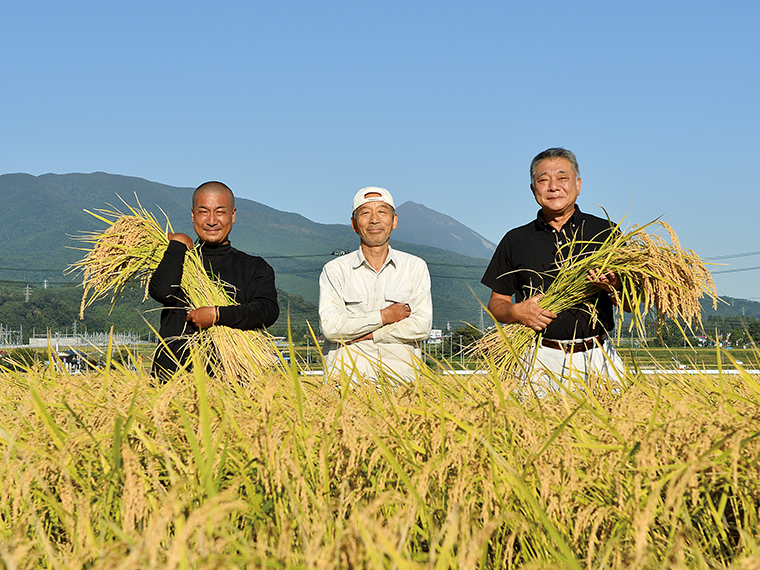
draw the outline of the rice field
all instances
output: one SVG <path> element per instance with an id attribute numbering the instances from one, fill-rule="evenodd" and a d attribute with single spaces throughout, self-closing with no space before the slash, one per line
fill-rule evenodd
<path id="1" fill-rule="evenodd" d="M 397 387 L 388 383 L 327 385 L 285 364 L 240 383 L 206 376 L 201 366 L 163 386 L 153 385 L 144 362 L 132 371 L 117 363 L 97 373 L 74 375 L 41 366 L 0 371 L 0 567 L 9 569 L 224 568 L 379 568 L 395 569 L 553 568 L 560 569 L 760 568 L 760 378 L 743 371 L 738 375 L 629 375 L 623 387 L 601 381 L 580 391 L 536 399 L 491 376 L 451 377 L 436 369 L 426 370 L 414 385 Z"/>

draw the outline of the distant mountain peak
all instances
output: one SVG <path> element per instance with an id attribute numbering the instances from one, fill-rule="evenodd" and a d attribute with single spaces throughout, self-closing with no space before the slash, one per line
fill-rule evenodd
<path id="1" fill-rule="evenodd" d="M 449 216 L 412 201 L 407 201 L 396 208 L 399 218 L 399 226 L 393 233 L 393 238 L 403 241 L 416 244 L 437 247 L 472 257 L 483 258 L 490 258 L 497 246 L 473 230 Z"/>

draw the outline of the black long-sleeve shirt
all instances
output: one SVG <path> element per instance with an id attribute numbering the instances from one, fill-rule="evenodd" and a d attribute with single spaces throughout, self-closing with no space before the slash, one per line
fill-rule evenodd
<path id="1" fill-rule="evenodd" d="M 204 267 L 208 273 L 220 279 L 231 298 L 235 301 L 234 305 L 219 307 L 219 319 L 216 326 L 227 326 L 243 330 L 250 330 L 272 326 L 279 315 L 273 268 L 261 258 L 252 256 L 232 248 L 229 242 L 223 245 L 201 244 L 200 252 Z M 163 304 L 159 333 L 181 364 L 188 358 L 186 347 L 187 336 L 199 332 L 197 328 L 186 320 L 189 304 L 180 287 L 187 247 L 180 241 L 170 241 L 163 258 L 153 275 L 149 284 L 149 293 L 153 299 Z M 154 357 L 153 370 L 154 375 L 163 375 L 162 369 L 170 374 L 178 367 L 166 349 L 160 344 Z"/>

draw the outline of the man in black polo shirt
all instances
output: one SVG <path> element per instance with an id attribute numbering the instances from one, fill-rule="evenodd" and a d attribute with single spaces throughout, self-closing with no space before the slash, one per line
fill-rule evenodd
<path id="1" fill-rule="evenodd" d="M 543 334 L 535 356 L 535 371 L 547 380 L 566 380 L 579 376 L 585 380 L 589 373 L 609 374 L 613 369 L 621 372 L 624 368 L 608 337 L 614 327 L 613 302 L 609 292 L 622 286 L 618 276 L 612 273 L 601 275 L 591 271 L 588 278 L 600 289 L 592 302 L 596 304 L 597 320 L 593 319 L 587 307 L 576 307 L 563 311 L 558 315 L 540 307 L 537 302 L 556 276 L 557 270 L 555 258 L 560 247 L 573 239 L 602 243 L 613 229 L 609 221 L 580 211 L 576 204 L 582 186 L 576 158 L 572 152 L 562 148 L 551 148 L 537 155 L 530 164 L 531 190 L 541 208 L 534 221 L 509 231 L 500 242 L 481 281 L 492 290 L 487 308 L 500 323 L 519 322 Z M 533 360 L 533 353 L 526 355 L 526 362 Z"/>

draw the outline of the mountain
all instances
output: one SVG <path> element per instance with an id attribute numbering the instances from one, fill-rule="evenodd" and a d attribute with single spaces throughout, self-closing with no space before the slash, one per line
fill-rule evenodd
<path id="1" fill-rule="evenodd" d="M 168 217 L 174 230 L 194 235 L 189 214 L 192 188 L 178 188 L 132 177 L 97 172 L 90 174 L 47 174 L 37 177 L 26 174 L 8 174 L 0 176 L 0 209 L 12 223 L 5 240 L 0 241 L 0 281 L 40 287 L 46 278 L 51 285 L 78 280 L 76 275 L 64 276 L 64 269 L 83 257 L 82 246 L 72 236 L 104 229 L 104 223 L 84 211 L 105 208 L 128 212 L 120 197 L 133 206 L 138 201 L 162 222 Z M 318 277 L 323 265 L 334 257 L 334 252 L 349 251 L 358 247 L 358 238 L 347 224 L 317 224 L 298 214 L 280 211 L 251 200 L 238 198 L 236 222 L 231 235 L 232 244 L 240 250 L 264 257 L 275 269 L 278 288 L 301 298 L 308 304 L 318 304 Z M 422 257 L 429 265 L 432 282 L 435 328 L 445 328 L 447 323 L 457 327 L 463 322 L 475 323 L 479 319 L 480 305 L 477 299 L 486 300 L 490 292 L 479 282 L 488 260 L 481 257 L 470 257 L 443 248 L 403 242 L 395 231 L 391 241 L 394 247 Z M 287 306 L 282 306 L 283 319 L 287 319 Z M 411 214 L 405 219 L 414 220 Z M 435 236 L 433 244 L 441 237 Z"/>
<path id="2" fill-rule="evenodd" d="M 396 239 L 410 243 L 437 247 L 472 257 L 490 259 L 496 246 L 482 236 L 451 217 L 411 201 L 407 201 L 396 208 L 399 216 L 399 224 L 393 235 Z"/>
<path id="3" fill-rule="evenodd" d="M 710 299 L 704 296 L 700 300 L 703 320 L 712 316 L 718 316 L 724 318 L 739 317 L 756 318 L 760 318 L 760 302 L 750 300 L 733 298 L 726 296 L 721 296 L 716 308 L 712 308 L 712 303 Z"/>
<path id="4" fill-rule="evenodd" d="M 175 230 L 193 234 L 189 213 L 192 188 L 178 188 L 137 178 L 97 172 L 90 174 L 43 175 L 9 174 L 0 176 L 0 208 L 6 221 L 6 238 L 0 241 L 0 313 L 0 324 L 11 324 L 10 317 L 19 311 L 3 304 L 11 300 L 9 291 L 23 299 L 28 284 L 33 292 L 46 282 L 53 287 L 78 281 L 78 276 L 63 274 L 66 267 L 82 258 L 81 244 L 71 237 L 86 231 L 101 231 L 105 224 L 84 211 L 104 208 L 128 211 L 119 196 L 134 206 L 138 195 L 141 204 L 163 222 L 165 211 Z M 358 247 L 358 238 L 348 225 L 315 223 L 298 214 L 280 211 L 251 200 L 237 198 L 237 220 L 230 238 L 237 249 L 266 258 L 275 270 L 282 311 L 277 330 L 283 330 L 287 321 L 288 307 L 292 308 L 294 330 L 303 330 L 306 320 L 316 327 L 316 305 L 318 301 L 318 277 L 323 265 L 341 251 L 349 251 Z M 412 202 L 407 202 L 398 207 L 400 223 L 391 240 L 393 246 L 419 256 L 427 261 L 432 279 L 435 328 L 458 327 L 463 322 L 478 324 L 480 317 L 480 300 L 486 301 L 490 293 L 479 281 L 490 256 L 489 242 L 450 217 Z M 760 318 L 760 302 L 726 298 L 716 311 L 705 306 L 703 316 Z M 72 313 L 70 317 L 60 316 L 63 322 L 74 322 L 76 307 L 59 311 Z M 93 320 L 106 322 L 109 317 L 92 314 Z M 156 306 L 150 299 L 142 307 L 149 310 Z M 453 250 L 466 245 L 469 249 Z M 460 251 L 470 251 L 470 257 Z"/>

